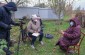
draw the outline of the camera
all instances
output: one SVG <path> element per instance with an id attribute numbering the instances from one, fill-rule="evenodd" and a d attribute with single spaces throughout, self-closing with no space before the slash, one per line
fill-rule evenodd
<path id="1" fill-rule="evenodd" d="M 25 19 L 19 19 L 20 24 L 25 24 L 25 22 L 23 20 Z"/>

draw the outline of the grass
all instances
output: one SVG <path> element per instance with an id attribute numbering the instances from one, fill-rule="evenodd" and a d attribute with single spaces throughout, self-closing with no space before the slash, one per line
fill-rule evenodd
<path id="1" fill-rule="evenodd" d="M 62 25 L 56 25 L 56 22 L 54 21 L 43 21 L 45 27 L 44 28 L 44 34 L 49 33 L 53 35 L 55 37 L 52 39 L 46 39 L 44 35 L 43 42 L 44 42 L 44 46 L 41 46 L 38 40 L 38 37 L 35 43 L 35 46 L 37 50 L 33 50 L 30 46 L 30 42 L 28 40 L 25 44 L 21 42 L 20 44 L 20 48 L 19 55 L 65 55 L 64 52 L 61 51 L 57 45 L 56 50 L 57 51 L 53 52 L 53 48 L 56 46 L 54 46 L 55 44 L 61 36 L 58 34 L 56 30 L 58 27 L 59 26 L 59 30 L 64 30 L 68 28 L 69 24 L 68 23 L 63 21 L 62 24 Z M 19 40 L 18 39 L 19 34 L 20 30 L 19 32 L 19 27 L 13 27 L 13 29 L 11 31 L 11 39 Z M 84 53 L 85 47 L 85 43 L 84 40 L 81 46 L 81 54 L 79 55 L 85 55 Z M 14 55 L 16 55 L 17 44 L 15 44 L 14 47 L 9 48 L 13 51 L 15 51 Z M 76 53 L 75 55 L 77 55 Z M 25 26 L 26 26 L 26 25 L 25 24 Z M 85 41 L 85 38 L 84 39 Z"/>
<path id="2" fill-rule="evenodd" d="M 64 20 L 69 20 L 71 16 L 65 15 L 64 18 Z"/>

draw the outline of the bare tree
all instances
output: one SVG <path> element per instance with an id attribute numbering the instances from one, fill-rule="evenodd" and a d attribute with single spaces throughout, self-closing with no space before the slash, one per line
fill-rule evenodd
<path id="1" fill-rule="evenodd" d="M 4 0 L 6 3 L 11 2 L 15 2 L 17 6 L 27 6 L 27 5 L 29 2 L 29 0 Z"/>
<path id="2" fill-rule="evenodd" d="M 48 0 L 49 2 L 50 7 L 52 8 L 54 13 L 57 15 L 58 15 L 59 19 L 62 17 L 60 16 L 63 12 L 64 16 L 66 14 L 72 14 L 73 6 L 73 5 L 76 1 L 80 1 L 78 0 Z"/>
<path id="3" fill-rule="evenodd" d="M 57 29 L 54 30 L 59 31 L 59 26 L 62 22 L 61 23 L 61 19 L 64 13 L 65 9 L 66 0 L 49 0 L 49 4 L 53 11 L 58 17 L 58 21 L 57 19 L 56 24 L 58 24 Z"/>
<path id="4" fill-rule="evenodd" d="M 77 9 L 75 11 L 75 13 L 77 13 L 81 12 L 81 6 L 77 7 Z"/>
<path id="5" fill-rule="evenodd" d="M 71 15 L 73 11 L 73 5 L 76 0 L 70 0 L 72 1 L 68 0 L 66 4 L 65 10 L 65 14 L 69 16 L 71 16 Z"/>
<path id="6" fill-rule="evenodd" d="M 65 1 L 67 0 L 49 0 L 50 4 L 50 6 L 55 14 L 58 15 L 59 21 L 61 18 L 61 14 L 64 12 L 65 8 Z"/>
<path id="7" fill-rule="evenodd" d="M 72 13 L 72 9 L 74 8 L 72 7 L 74 3 L 76 0 L 49 0 L 49 4 L 51 8 L 53 9 L 53 11 L 55 14 L 58 15 L 59 21 L 61 19 L 61 14 L 63 14 L 64 17 L 65 13 L 68 13 L 69 12 L 69 13 Z M 69 11 L 69 10 L 71 10 Z M 71 12 L 70 12 L 71 11 Z"/>
<path id="8" fill-rule="evenodd" d="M 8 3 L 8 1 L 6 0 L 4 1 Z"/>
<path id="9" fill-rule="evenodd" d="M 45 3 L 41 3 L 39 4 L 35 4 L 34 7 L 46 8 L 44 7 L 46 7 Z"/>

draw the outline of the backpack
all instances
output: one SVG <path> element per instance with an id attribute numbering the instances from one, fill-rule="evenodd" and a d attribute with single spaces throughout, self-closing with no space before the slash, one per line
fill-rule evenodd
<path id="1" fill-rule="evenodd" d="M 53 35 L 49 34 L 45 34 L 45 37 L 48 39 L 52 39 L 53 37 Z"/>

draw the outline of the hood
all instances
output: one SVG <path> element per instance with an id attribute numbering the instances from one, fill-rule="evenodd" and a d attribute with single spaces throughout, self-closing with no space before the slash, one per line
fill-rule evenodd
<path id="1" fill-rule="evenodd" d="M 80 21 L 76 16 L 74 19 L 73 17 L 70 21 L 70 22 L 73 21 L 74 23 L 73 27 L 74 26 L 75 27 L 79 25 L 81 25 L 80 22 Z"/>
<path id="2" fill-rule="evenodd" d="M 33 20 L 38 18 L 36 14 L 33 14 L 32 17 Z"/>
<path id="3" fill-rule="evenodd" d="M 17 11 L 17 7 L 15 3 L 14 2 L 10 2 L 7 4 L 3 6 L 8 9 L 9 11 L 13 10 L 11 11 Z"/>

